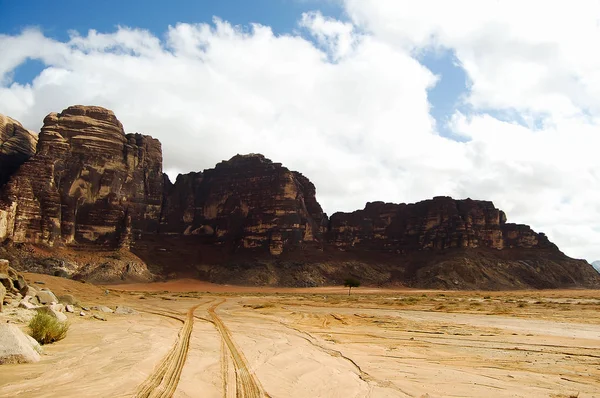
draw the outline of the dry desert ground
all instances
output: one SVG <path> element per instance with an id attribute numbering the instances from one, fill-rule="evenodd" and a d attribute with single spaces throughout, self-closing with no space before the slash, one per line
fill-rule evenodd
<path id="1" fill-rule="evenodd" d="M 73 294 L 83 307 L 124 305 L 139 311 L 132 315 L 102 314 L 106 322 L 77 314 L 68 314 L 71 327 L 65 340 L 45 346 L 45 354 L 37 364 L 3 365 L 0 371 L 0 397 L 15 397 L 399 397 L 600 397 L 600 292 L 585 290 L 563 291 L 455 292 L 356 288 L 349 297 L 343 287 L 302 289 L 233 287 L 188 280 L 140 285 L 96 286 L 45 275 L 25 274 L 29 282 L 40 281 L 57 294 Z M 7 314 L 0 314 L 0 322 L 5 322 Z"/>

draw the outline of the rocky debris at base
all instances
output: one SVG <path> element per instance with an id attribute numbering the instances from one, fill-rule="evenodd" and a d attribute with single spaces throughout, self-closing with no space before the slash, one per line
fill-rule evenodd
<path id="1" fill-rule="evenodd" d="M 135 315 L 139 312 L 131 308 L 124 306 L 117 306 L 114 312 L 116 313 L 114 314 L 125 315 Z"/>
<path id="2" fill-rule="evenodd" d="M 107 319 L 99 315 L 95 314 L 91 316 L 93 317 L 91 318 L 96 319 L 102 321 L 107 321 Z"/>
<path id="3" fill-rule="evenodd" d="M 40 360 L 40 356 L 39 352 L 41 349 L 37 343 L 34 345 L 32 338 L 21 331 L 16 325 L 7 323 L 5 324 L 0 324 L 0 364 L 7 364 L 30 363 L 37 362 Z"/>

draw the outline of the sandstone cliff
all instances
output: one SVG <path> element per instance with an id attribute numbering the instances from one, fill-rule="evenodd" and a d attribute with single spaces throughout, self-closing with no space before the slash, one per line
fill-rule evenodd
<path id="1" fill-rule="evenodd" d="M 255 249 L 264 249 L 273 255 L 279 255 L 285 250 L 321 240 L 326 217 L 315 198 L 315 187 L 305 177 L 259 155 L 252 154 L 243 156 L 239 155 L 220 163 L 213 169 L 206 170 L 202 173 L 193 173 L 178 176 L 175 184 L 166 183 L 164 204 L 161 220 L 160 232 L 164 234 L 197 235 L 206 243 L 231 246 L 232 250 Z"/>
<path id="2" fill-rule="evenodd" d="M 22 165 L 0 192 L 0 240 L 16 243 L 40 244 L 52 247 L 68 246 L 80 250 L 115 250 L 129 247 L 133 235 L 142 230 L 156 230 L 162 199 L 162 156 L 160 144 L 156 139 L 138 134 L 125 134 L 122 125 L 111 111 L 98 107 L 72 106 L 59 113 L 51 113 L 45 119 L 39 137 L 36 154 Z"/>
<path id="3" fill-rule="evenodd" d="M 23 163 L 35 154 L 37 141 L 37 136 L 24 128 L 20 123 L 6 116 L 0 114 L 0 186 L 1 188 L 19 168 Z"/>
<path id="4" fill-rule="evenodd" d="M 472 248 L 483 247 L 501 250 L 505 248 L 556 248 L 544 234 L 535 233 L 529 226 L 506 223 L 506 215 L 489 201 L 455 200 L 449 197 L 437 197 L 431 200 L 427 200 L 413 204 L 398 204 L 378 202 L 368 203 L 364 209 L 349 213 L 336 213 L 332 215 L 329 226 L 328 235 L 329 241 L 340 249 L 379 250 L 397 253 L 424 250 L 439 250 L 451 248 Z"/>
<path id="5" fill-rule="evenodd" d="M 65 244 L 102 246 L 106 248 L 128 247 L 133 230 L 156 230 L 162 197 L 162 155 L 159 141 L 136 133 L 125 135 L 121 124 L 112 112 L 98 107 L 73 106 L 58 114 L 52 113 L 45 118 L 39 137 L 36 155 L 23 165 L 3 189 L 0 210 L 0 239 L 8 238 L 15 242 L 40 243 L 51 246 Z"/>
<path id="6" fill-rule="evenodd" d="M 493 289 L 522 288 L 600 287 L 600 277 L 587 262 L 568 258 L 545 236 L 524 225 L 507 223 L 506 215 L 490 202 L 439 197 L 414 204 L 368 203 L 364 209 L 349 213 L 336 213 L 328 219 L 316 199 L 316 187 L 303 175 L 256 154 L 236 156 L 205 171 L 178 176 L 173 184 L 162 172 L 161 144 L 155 139 L 139 134 L 125 134 L 121 123 L 111 111 L 98 107 L 74 106 L 46 117 L 34 151 L 35 137 L 9 118 L 0 119 L 2 146 L 0 161 L 13 166 L 2 169 L 7 180 L 0 190 L 0 253 L 18 268 L 97 281 L 146 280 L 152 278 L 146 264 L 157 274 L 168 277 L 193 276 L 216 282 L 263 285 L 312 286 L 341 283 L 348 276 L 358 277 L 364 284 L 397 285 L 431 288 Z"/>

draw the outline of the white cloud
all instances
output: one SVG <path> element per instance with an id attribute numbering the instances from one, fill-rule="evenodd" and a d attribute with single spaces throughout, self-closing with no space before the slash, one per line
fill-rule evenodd
<path id="1" fill-rule="evenodd" d="M 112 33 L 72 34 L 69 42 L 57 42 L 32 29 L 15 36 L 0 36 L 0 68 L 0 111 L 20 120 L 26 127 L 38 130 L 45 115 L 74 104 L 94 104 L 113 109 L 128 131 L 144 132 L 162 140 L 166 172 L 185 172 L 207 168 L 238 153 L 258 152 L 308 176 L 317 186 L 318 199 L 328 211 L 361 209 L 366 201 L 412 202 L 440 195 L 493 200 L 513 221 L 531 224 L 536 230 L 546 232 L 567 254 L 592 260 L 600 258 L 600 174 L 594 166 L 599 140 L 597 123 L 600 111 L 594 100 L 600 92 L 600 57 L 593 52 L 598 36 L 594 18 L 596 3 L 585 9 L 547 4 L 537 8 L 521 2 L 425 2 L 345 0 L 350 22 L 338 21 L 310 12 L 298 21 L 303 33 L 276 36 L 267 26 L 236 27 L 216 18 L 212 24 L 179 24 L 169 28 L 163 39 L 146 31 L 122 27 Z M 438 79 L 414 58 L 432 49 L 451 49 L 470 78 L 470 89 L 465 98 L 470 110 L 456 113 L 448 125 L 454 133 L 471 140 L 462 144 L 437 135 L 427 95 Z M 11 71 L 28 58 L 41 59 L 48 67 L 28 86 L 11 82 Z M 495 112 L 505 112 L 529 123 L 528 127 L 494 118 Z"/>

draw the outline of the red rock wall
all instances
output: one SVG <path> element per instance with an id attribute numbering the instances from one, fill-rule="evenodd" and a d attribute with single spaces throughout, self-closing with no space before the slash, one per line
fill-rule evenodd
<path id="1" fill-rule="evenodd" d="M 37 154 L 22 166 L 2 191 L 2 204 L 0 208 L 0 219 L 6 219 L 0 230 L 0 238 L 9 238 L 16 242 L 42 243 L 50 245 L 61 244 L 97 245 L 113 248 L 126 246 L 130 243 L 132 230 L 136 231 L 156 229 L 162 201 L 162 156 L 159 142 L 150 137 L 137 134 L 125 135 L 122 125 L 111 111 L 98 107 L 72 106 L 58 114 L 52 113 L 45 118 L 37 147 Z"/>
<path id="2" fill-rule="evenodd" d="M 512 248 L 553 247 L 544 234 L 537 234 L 526 225 L 506 224 L 506 215 L 489 201 L 457 200 L 447 197 L 436 198 L 412 204 L 397 204 L 378 202 L 368 203 L 364 209 L 349 213 L 336 213 L 332 215 L 327 236 L 329 242 L 341 249 L 357 248 L 405 253 L 409 251 L 455 248 L 467 248 L 486 247 L 495 249 Z"/>

